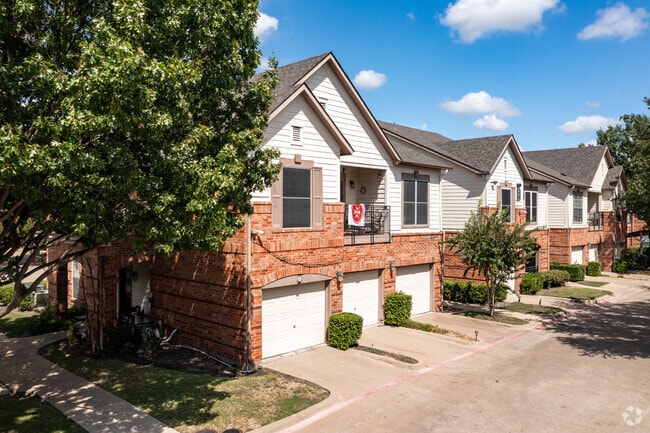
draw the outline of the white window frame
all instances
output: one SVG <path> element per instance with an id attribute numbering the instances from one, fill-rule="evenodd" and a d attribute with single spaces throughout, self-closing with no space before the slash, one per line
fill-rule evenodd
<path id="1" fill-rule="evenodd" d="M 538 222 L 539 198 L 539 194 L 537 190 L 528 189 L 524 191 L 524 202 L 526 210 L 526 223 L 529 225 L 536 225 Z M 532 209 L 534 209 L 535 217 L 534 221 L 531 219 L 532 215 Z M 535 197 L 535 206 L 532 205 L 532 198 Z M 529 195 L 530 197 L 530 206 L 529 203 Z"/>
<path id="2" fill-rule="evenodd" d="M 402 222 L 402 227 L 409 228 L 428 227 L 430 218 L 429 214 L 430 210 L 430 176 L 424 175 L 415 172 L 413 173 L 402 173 Z M 406 201 L 405 194 L 405 186 L 407 182 L 414 182 L 414 201 Z M 406 204 L 413 204 L 413 224 L 406 223 Z M 418 212 L 418 207 L 424 204 L 426 204 L 426 211 L 425 215 L 426 221 L 422 222 L 417 220 Z M 418 201 L 418 194 L 419 188 L 425 188 L 426 194 L 426 202 Z"/>

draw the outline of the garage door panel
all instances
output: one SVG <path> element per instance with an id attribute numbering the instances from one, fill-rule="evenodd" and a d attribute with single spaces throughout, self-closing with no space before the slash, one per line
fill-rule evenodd
<path id="1" fill-rule="evenodd" d="M 311 283 L 263 290 L 262 313 L 262 354 L 263 358 L 293 351 L 303 348 L 322 343 L 325 335 L 325 284 L 321 282 Z"/>
<path id="2" fill-rule="evenodd" d="M 343 311 L 357 314 L 363 317 L 363 325 L 366 326 L 376 325 L 379 321 L 379 287 L 378 270 L 349 273 L 345 274 L 343 289 Z"/>
<path id="3" fill-rule="evenodd" d="M 398 267 L 396 271 L 396 290 L 403 292 L 412 296 L 412 314 L 419 314 L 431 311 L 431 276 L 429 264 L 423 264 L 414 266 Z"/>
<path id="4" fill-rule="evenodd" d="M 584 247 L 581 246 L 577 247 L 572 247 L 571 256 L 571 263 L 574 264 L 583 264 L 583 248 Z"/>

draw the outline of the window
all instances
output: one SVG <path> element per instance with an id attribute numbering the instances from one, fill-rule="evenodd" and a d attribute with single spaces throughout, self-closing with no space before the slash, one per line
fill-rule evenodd
<path id="1" fill-rule="evenodd" d="M 404 226 L 423 226 L 428 225 L 428 218 L 429 180 L 429 176 L 418 175 L 417 172 L 413 174 L 402 174 L 403 188 L 403 202 L 402 211 L 403 215 L 402 220 Z"/>
<path id="2" fill-rule="evenodd" d="M 513 208 L 512 189 L 510 188 L 504 187 L 500 189 L 500 203 L 501 211 L 506 212 L 512 222 L 513 213 L 514 215 Z"/>
<path id="3" fill-rule="evenodd" d="M 71 262 L 72 285 L 72 298 L 79 298 L 80 279 L 79 266 L 79 261 L 75 260 Z"/>
<path id="4" fill-rule="evenodd" d="M 298 154 L 294 159 L 281 159 L 283 167 L 278 180 L 271 186 L 272 216 L 272 228 L 319 228 L 323 226 L 322 197 L 322 168 L 313 167 L 313 162 L 302 160 Z"/>
<path id="5" fill-rule="evenodd" d="M 573 191 L 573 223 L 583 223 L 583 192 L 579 191 Z"/>
<path id="6" fill-rule="evenodd" d="M 530 190 L 531 191 L 525 191 L 525 197 L 526 219 L 526 224 L 532 224 L 537 222 L 537 204 L 538 192 Z"/>

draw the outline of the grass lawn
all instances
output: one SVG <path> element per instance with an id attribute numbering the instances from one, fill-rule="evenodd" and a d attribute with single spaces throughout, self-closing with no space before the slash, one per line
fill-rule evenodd
<path id="1" fill-rule="evenodd" d="M 601 287 L 607 284 L 608 284 L 608 282 L 590 281 L 581 281 L 577 283 L 579 284 L 592 287 Z"/>
<path id="2" fill-rule="evenodd" d="M 9 338 L 24 337 L 32 335 L 32 331 L 39 323 L 39 313 L 32 311 L 21 312 L 16 310 L 1 318 L 0 319 L 0 333 L 6 334 Z"/>
<path id="3" fill-rule="evenodd" d="M 45 433 L 82 433 L 86 431 L 54 408 L 37 397 L 27 397 L 21 394 L 8 395 L 8 394 L 0 396 L 0 427 L 2 432 L 11 433 L 30 433 L 34 432 Z"/>
<path id="4" fill-rule="evenodd" d="M 548 315 L 552 315 L 559 314 L 565 312 L 560 308 L 556 307 L 539 305 L 535 304 L 529 304 L 518 302 L 513 302 L 506 305 L 503 309 L 507 311 L 516 312 L 527 314 Z"/>
<path id="5" fill-rule="evenodd" d="M 474 340 L 471 337 L 463 333 L 443 328 L 436 325 L 414 321 L 409 319 L 403 326 L 403 327 L 420 330 L 422 331 L 435 333 L 443 335 L 447 335 L 465 340 Z"/>
<path id="6" fill-rule="evenodd" d="M 114 359 L 96 359 L 71 351 L 61 344 L 55 344 L 40 350 L 43 356 L 70 371 L 100 386 L 143 410 L 162 422 L 183 433 L 211 429 L 222 431 L 229 428 L 238 428 L 248 431 L 298 412 L 324 399 L 329 395 L 328 391 L 313 384 L 273 372 L 259 372 L 252 375 L 236 378 L 226 378 L 212 375 L 187 373 L 150 366 L 137 365 Z"/>
<path id="7" fill-rule="evenodd" d="M 496 313 L 492 316 L 489 315 L 489 313 L 474 311 L 463 311 L 454 314 L 456 314 L 477 319 L 492 321 L 500 323 L 516 325 L 523 325 L 529 323 L 528 321 L 514 317 L 502 314 Z"/>
<path id="8" fill-rule="evenodd" d="M 608 295 L 612 295 L 611 291 L 590 288 L 582 287 L 576 287 L 565 286 L 561 287 L 540 290 L 536 295 L 565 298 L 582 301 L 585 300 L 591 300 Z"/>

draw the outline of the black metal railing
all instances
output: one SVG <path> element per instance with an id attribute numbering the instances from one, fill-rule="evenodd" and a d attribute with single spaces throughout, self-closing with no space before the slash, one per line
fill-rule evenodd
<path id="1" fill-rule="evenodd" d="M 589 231 L 598 231 L 603 230 L 603 213 L 601 212 L 594 212 L 589 214 L 588 221 L 588 227 Z"/>
<path id="2" fill-rule="evenodd" d="M 346 239 L 346 244 L 352 245 L 359 244 L 369 244 L 390 242 L 390 206 L 377 205 L 373 204 L 365 204 L 365 214 L 363 226 L 356 226 L 348 224 L 348 210 L 349 204 L 346 204 L 345 221 L 345 227 L 344 232 Z"/>

